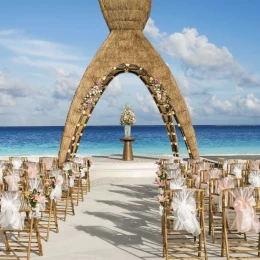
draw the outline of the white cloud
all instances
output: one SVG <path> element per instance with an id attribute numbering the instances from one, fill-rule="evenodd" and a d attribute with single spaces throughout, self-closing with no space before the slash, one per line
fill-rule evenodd
<path id="1" fill-rule="evenodd" d="M 73 95 L 74 95 L 77 88 L 79 84 L 80 80 L 79 76 L 75 73 L 71 73 L 67 71 L 62 68 L 58 68 L 57 70 L 56 68 L 56 78 L 55 89 L 53 95 L 55 98 L 59 99 L 63 99 L 72 100 Z"/>
<path id="2" fill-rule="evenodd" d="M 0 36 L 7 36 L 12 35 L 18 32 L 16 31 L 18 30 L 11 29 L 9 30 L 4 30 L 0 31 Z"/>
<path id="3" fill-rule="evenodd" d="M 70 47 L 64 44 L 36 39 L 31 38 L 26 35 L 22 33 L 19 33 L 15 30 L 6 30 L 4 31 L 0 31 L 0 45 L 10 50 L 19 55 L 32 56 L 37 57 L 41 57 L 50 59 L 69 60 L 81 60 L 85 58 L 80 55 L 77 51 Z"/>
<path id="4" fill-rule="evenodd" d="M 245 96 L 246 97 L 238 96 L 234 97 L 233 99 L 237 107 L 237 111 L 238 111 L 240 115 L 246 115 L 252 117 L 260 117 L 260 99 L 259 99 L 252 93 L 250 93 Z"/>
<path id="5" fill-rule="evenodd" d="M 0 93 L 1 93 L 13 96 L 14 97 L 25 97 L 29 95 L 31 95 L 35 93 L 35 89 L 31 86 L 28 84 L 21 82 L 21 80 L 20 79 L 7 77 L 0 71 Z"/>
<path id="6" fill-rule="evenodd" d="M 189 113 L 191 117 L 194 117 L 198 114 L 195 112 L 195 108 L 192 106 L 191 101 L 190 99 L 186 97 L 185 100 L 185 102 L 187 106 Z"/>
<path id="7" fill-rule="evenodd" d="M 145 96 L 141 95 L 138 91 L 136 94 L 136 98 L 138 102 L 141 107 L 141 109 L 144 113 L 153 112 L 158 113 L 158 109 L 154 100 L 153 99 L 150 94 Z"/>
<path id="8" fill-rule="evenodd" d="M 208 38 L 204 35 L 200 35 L 196 28 L 184 28 L 181 32 L 177 32 L 170 35 L 162 34 L 155 25 L 152 19 L 149 22 L 149 26 L 145 33 L 154 39 L 158 40 L 158 45 L 161 50 L 172 57 L 180 60 L 184 66 L 186 75 L 200 80 L 211 79 L 231 79 L 235 81 L 238 86 L 260 86 L 260 80 L 245 70 L 233 57 L 227 47 L 218 47 L 214 44 L 209 42 Z"/>
<path id="9" fill-rule="evenodd" d="M 107 92 L 105 93 L 111 96 L 117 96 L 121 94 L 122 92 L 122 85 L 119 78 L 117 76 L 116 79 L 115 77 L 111 83 L 110 83 L 105 92 Z"/>
<path id="10" fill-rule="evenodd" d="M 239 92 L 243 92 L 243 88 L 236 86 L 236 91 Z"/>
<path id="11" fill-rule="evenodd" d="M 12 58 L 12 60 L 17 63 L 29 65 L 29 66 L 41 68 L 46 69 L 51 69 L 56 70 L 56 69 L 61 67 L 68 71 L 73 71 L 79 74 L 83 74 L 85 68 L 78 66 L 75 64 L 60 61 L 46 60 L 36 59 L 24 56 L 17 56 Z"/>
<path id="12" fill-rule="evenodd" d="M 15 106 L 16 104 L 16 102 L 12 96 L 7 94 L 1 93 L 0 94 L 0 106 Z"/>
<path id="13" fill-rule="evenodd" d="M 153 20 L 150 18 L 149 18 L 144 29 L 144 33 L 148 34 L 151 37 L 155 39 L 159 38 L 160 37 L 160 33 L 159 29 L 155 26 L 154 20 Z"/>

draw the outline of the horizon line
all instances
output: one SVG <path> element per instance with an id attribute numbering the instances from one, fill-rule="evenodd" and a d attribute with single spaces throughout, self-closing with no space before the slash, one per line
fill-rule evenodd
<path id="1" fill-rule="evenodd" d="M 260 124 L 195 124 L 192 126 L 260 126 Z M 22 125 L 21 126 L 17 125 L 18 126 L 0 126 L 0 128 L 9 127 L 64 127 L 64 125 L 35 125 L 37 126 L 30 125 L 26 126 Z M 103 127 L 110 126 L 115 127 L 120 126 L 124 127 L 121 125 L 87 125 L 90 127 Z M 135 125 L 132 127 L 137 126 L 164 126 L 164 124 L 145 125 L 137 124 L 139 125 Z M 177 126 L 176 124 L 175 126 Z"/>

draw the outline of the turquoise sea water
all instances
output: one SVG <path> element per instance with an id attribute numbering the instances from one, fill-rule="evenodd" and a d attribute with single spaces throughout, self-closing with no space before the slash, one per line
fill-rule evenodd
<path id="1" fill-rule="evenodd" d="M 198 143 L 200 155 L 241 154 L 260 154 L 260 126 L 194 126 Z M 16 156 L 51 155 L 56 156 L 58 153 L 63 127 L 0 127 L 0 156 Z M 89 155 L 122 154 L 123 143 L 118 140 L 124 135 L 124 130 L 122 126 L 88 126 L 85 130 L 78 151 L 78 155 Z M 132 126 L 132 136 L 138 138 L 133 144 L 133 149 L 135 154 L 171 154 L 171 150 L 168 137 L 164 126 Z M 177 128 L 177 134 L 179 139 L 180 155 L 187 155 L 186 149 L 180 134 Z"/>

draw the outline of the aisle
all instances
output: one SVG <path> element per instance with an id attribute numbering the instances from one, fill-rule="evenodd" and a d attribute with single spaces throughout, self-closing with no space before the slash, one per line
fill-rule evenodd
<path id="1" fill-rule="evenodd" d="M 92 181 L 92 191 L 85 197 L 85 201 L 80 203 L 76 210 L 76 216 L 68 216 L 66 222 L 59 221 L 60 234 L 51 233 L 49 243 L 42 241 L 44 255 L 40 257 L 32 252 L 31 259 L 36 260 L 87 260 L 138 260 L 162 260 L 162 237 L 160 233 L 160 218 L 158 214 L 158 206 L 155 199 L 156 191 L 156 186 L 152 184 L 154 179 L 152 178 L 105 178 Z M 220 241 L 213 245 L 209 236 L 207 239 L 209 259 L 225 259 L 218 257 L 220 250 Z"/>

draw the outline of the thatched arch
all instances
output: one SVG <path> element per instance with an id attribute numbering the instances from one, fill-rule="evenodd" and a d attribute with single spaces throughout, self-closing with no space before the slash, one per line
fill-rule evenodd
<path id="1" fill-rule="evenodd" d="M 97 79 L 102 79 L 102 84 L 109 85 L 109 76 L 106 72 L 119 74 L 119 71 L 126 70 L 132 72 L 145 68 L 146 77 L 140 76 L 151 93 L 150 74 L 154 77 L 159 78 L 170 98 L 175 118 L 184 138 L 190 158 L 198 158 L 199 156 L 195 134 L 186 104 L 168 67 L 160 56 L 143 34 L 142 31 L 149 17 L 151 6 L 151 0 L 99 0 L 100 6 L 105 18 L 111 32 L 95 56 L 85 72 L 73 99 L 67 118 L 61 142 L 59 157 L 60 163 L 75 155 L 83 130 L 92 111 L 81 110 L 81 103 Z M 177 142 L 172 115 L 162 114 L 166 112 L 159 106 L 160 111 L 166 124 L 172 145 L 173 152 L 178 152 L 178 147 L 174 147 Z M 158 100 L 153 96 L 154 99 L 158 104 Z"/>

